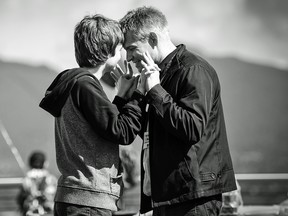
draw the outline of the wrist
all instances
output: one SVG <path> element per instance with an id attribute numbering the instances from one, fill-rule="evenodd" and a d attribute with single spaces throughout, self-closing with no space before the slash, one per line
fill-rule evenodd
<path id="1" fill-rule="evenodd" d="M 126 95 L 123 93 L 118 93 L 115 95 L 121 98 L 126 100 Z"/>
<path id="2" fill-rule="evenodd" d="M 156 83 L 153 85 L 148 86 L 147 91 L 148 92 L 154 87 L 160 83 Z"/>
<path id="3" fill-rule="evenodd" d="M 145 94 L 145 89 L 140 87 L 137 87 L 137 90 L 143 94 Z"/>

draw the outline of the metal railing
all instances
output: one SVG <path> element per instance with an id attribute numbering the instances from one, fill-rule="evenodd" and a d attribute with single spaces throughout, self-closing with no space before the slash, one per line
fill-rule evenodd
<path id="1" fill-rule="evenodd" d="M 236 179 L 239 180 L 288 180 L 288 173 L 247 173 L 243 174 L 236 174 Z"/>
<path id="2" fill-rule="evenodd" d="M 22 179 L 24 178 L 19 177 L 15 177 L 13 178 L 0 178 L 0 186 L 11 185 L 17 185 L 17 186 L 21 184 L 22 183 Z"/>

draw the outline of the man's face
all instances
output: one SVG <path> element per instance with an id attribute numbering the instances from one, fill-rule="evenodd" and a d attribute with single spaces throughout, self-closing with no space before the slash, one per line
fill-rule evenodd
<path id="1" fill-rule="evenodd" d="M 127 55 L 127 60 L 128 62 L 132 61 L 135 65 L 139 72 L 141 72 L 142 69 L 141 60 L 144 60 L 143 53 L 146 51 L 148 51 L 151 56 L 153 50 L 148 41 L 148 39 L 143 41 L 136 38 L 132 33 L 128 31 L 125 35 L 125 40 L 124 47 L 126 51 Z"/>

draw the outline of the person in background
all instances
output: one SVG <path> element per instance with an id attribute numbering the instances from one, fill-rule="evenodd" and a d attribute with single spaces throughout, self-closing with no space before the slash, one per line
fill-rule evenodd
<path id="1" fill-rule="evenodd" d="M 244 205 L 241 192 L 241 188 L 237 180 L 236 181 L 237 190 L 232 191 L 223 193 L 222 196 L 223 200 L 223 204 L 221 210 L 221 214 L 219 215 L 237 215 L 238 213 L 239 207 Z"/>
<path id="2" fill-rule="evenodd" d="M 48 164 L 44 153 L 40 151 L 35 151 L 30 155 L 29 162 L 30 170 L 26 174 L 23 180 L 19 195 L 18 194 L 17 201 L 19 205 L 20 209 L 23 216 L 30 215 L 44 215 L 53 213 L 54 199 L 55 194 L 56 190 L 57 180 L 55 176 L 49 173 L 47 169 Z"/>
<path id="3" fill-rule="evenodd" d="M 135 152 L 138 150 L 131 148 L 125 148 L 126 146 L 123 149 L 123 146 L 120 150 L 120 156 L 121 162 L 123 166 L 123 170 L 124 184 L 126 188 L 131 188 L 135 186 L 140 182 L 140 178 L 139 153 Z"/>
<path id="4" fill-rule="evenodd" d="M 104 74 L 112 72 L 117 69 L 117 64 L 121 57 L 121 51 L 124 38 L 119 23 L 100 14 L 86 16 L 75 26 L 74 37 L 75 55 L 79 68 L 68 69 L 60 73 L 48 88 L 39 106 L 55 117 L 55 136 L 57 165 L 61 175 L 59 179 L 55 199 L 54 215 L 60 216 L 71 215 L 88 215 L 107 216 L 118 210 L 117 203 L 123 189 L 122 172 L 119 154 L 119 144 L 126 145 L 132 143 L 141 129 L 142 113 L 144 107 L 144 87 L 138 84 L 138 78 L 133 76 L 131 72 L 121 76 L 117 82 L 118 92 L 112 103 L 108 98 L 99 81 Z"/>
<path id="5" fill-rule="evenodd" d="M 137 147 L 135 146 L 136 142 L 131 145 L 127 146 L 120 146 L 120 155 L 121 163 L 123 167 L 123 177 L 124 187 L 123 194 L 120 199 L 118 203 L 120 207 L 120 211 L 116 212 L 115 215 L 132 215 L 134 212 L 135 214 L 139 211 L 140 199 L 140 159 L 140 154 L 141 152 L 139 148 L 137 142 Z"/>
<path id="6" fill-rule="evenodd" d="M 143 127 L 142 181 L 140 214 L 153 210 L 153 216 L 162 216 L 219 215 L 222 203 L 222 193 L 236 190 L 235 178 L 227 139 L 221 99 L 220 84 L 215 70 L 207 61 L 190 51 L 182 44 L 176 46 L 170 39 L 167 20 L 164 14 L 155 8 L 145 6 L 129 11 L 120 21 L 125 40 L 124 44 L 127 54 L 127 61 L 133 62 L 141 74 L 141 82 L 145 83 L 146 102 L 148 102 L 146 123 Z"/>

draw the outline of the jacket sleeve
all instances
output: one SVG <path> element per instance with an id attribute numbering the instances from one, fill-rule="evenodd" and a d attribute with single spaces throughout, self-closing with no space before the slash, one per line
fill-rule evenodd
<path id="1" fill-rule="evenodd" d="M 175 85 L 177 89 L 175 90 L 177 99 L 175 99 L 159 84 L 153 87 L 147 94 L 148 102 L 156 110 L 156 114 L 163 126 L 168 132 L 173 134 L 186 143 L 195 144 L 200 140 L 205 128 L 207 124 L 212 105 L 214 86 L 212 78 L 206 67 L 199 65 L 195 65 L 184 71 L 177 72 L 182 77 L 177 77 Z"/>
<path id="2" fill-rule="evenodd" d="M 118 110 L 118 111 L 122 110 L 122 109 L 124 106 L 128 101 L 116 95 L 113 100 L 112 103 L 116 105 Z"/>
<path id="3" fill-rule="evenodd" d="M 142 111 L 141 106 L 144 100 L 144 96 L 136 92 L 132 95 L 132 99 L 124 105 L 124 102 L 118 99 L 114 100 L 114 103 L 118 103 L 119 108 L 122 107 L 120 111 L 118 109 L 116 105 L 110 102 L 105 93 L 99 81 L 96 81 L 88 77 L 83 77 L 78 80 L 73 89 L 71 93 L 72 95 L 73 101 L 88 122 L 93 128 L 95 132 L 99 134 L 105 138 L 117 144 L 122 144 L 124 145 L 132 143 L 141 129 L 142 115 Z"/>

